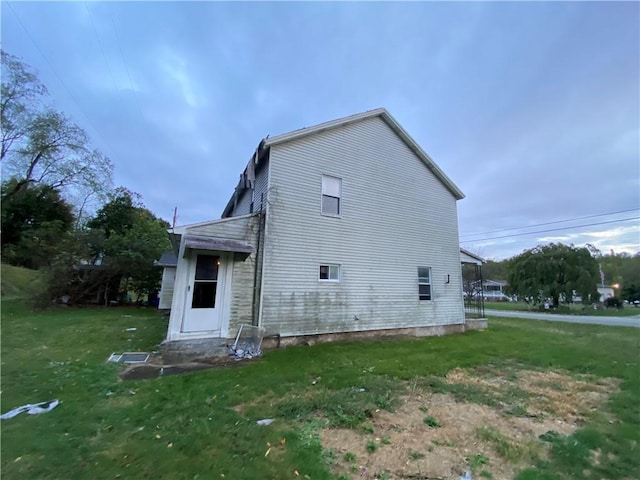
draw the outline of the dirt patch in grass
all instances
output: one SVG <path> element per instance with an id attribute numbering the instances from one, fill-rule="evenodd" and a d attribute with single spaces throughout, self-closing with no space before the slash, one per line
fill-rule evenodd
<path id="1" fill-rule="evenodd" d="M 501 369 L 486 367 L 476 371 L 457 368 L 447 374 L 446 381 L 451 384 L 477 385 L 487 390 L 489 394 L 498 399 L 503 398 L 510 392 L 523 392 L 522 407 L 526 407 L 526 412 L 522 411 L 521 415 L 539 418 L 554 417 L 559 424 L 566 423 L 572 428 L 581 423 L 587 415 L 597 410 L 606 400 L 610 394 L 619 391 L 619 380 L 612 378 L 595 378 L 588 376 L 571 376 L 565 372 L 551 371 L 518 370 L 511 368 Z M 506 402 L 498 400 L 504 406 Z M 558 432 L 562 433 L 559 426 Z"/>
<path id="2" fill-rule="evenodd" d="M 610 395 L 618 391 L 618 381 L 614 379 L 575 378 L 564 372 L 543 372 L 513 369 L 488 371 L 484 369 L 472 370 L 455 369 L 446 376 L 447 384 L 470 386 L 484 390 L 491 405 L 467 401 L 451 393 L 435 393 L 425 388 L 412 387 L 402 399 L 401 404 L 394 412 L 378 411 L 364 428 L 331 428 L 320 431 L 320 439 L 333 460 L 334 471 L 349 478 L 380 479 L 459 479 L 467 471 L 473 472 L 473 478 L 504 479 L 512 478 L 536 458 L 546 458 L 549 444 L 539 439 L 540 435 L 553 431 L 560 435 L 569 435 L 577 429 L 588 413 L 602 405 Z M 521 408 L 518 415 L 503 406 L 508 405 L 514 389 L 525 393 L 516 395 Z M 502 394 L 508 397 L 504 403 L 500 401 Z"/>

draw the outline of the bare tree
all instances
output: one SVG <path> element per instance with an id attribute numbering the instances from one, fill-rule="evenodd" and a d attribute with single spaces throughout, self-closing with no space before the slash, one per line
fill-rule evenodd
<path id="1" fill-rule="evenodd" d="M 108 157 L 90 146 L 89 138 L 85 131 L 60 112 L 45 106 L 44 101 L 48 91 L 20 60 L 2 51 L 2 151 L 3 170 L 17 180 L 14 193 L 30 183 L 46 184 L 61 191 L 71 201 L 80 198 L 85 199 L 92 193 L 100 196 L 111 189 L 113 167 Z"/>

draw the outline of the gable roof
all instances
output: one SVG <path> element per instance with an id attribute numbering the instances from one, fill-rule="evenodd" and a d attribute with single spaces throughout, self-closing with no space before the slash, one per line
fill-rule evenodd
<path id="1" fill-rule="evenodd" d="M 237 221 L 242 218 L 252 217 L 257 215 L 257 213 L 252 213 L 248 214 L 234 217 L 217 219 L 209 220 L 190 224 L 186 224 L 178 226 L 168 228 L 167 233 L 181 235 L 187 233 L 187 230 L 194 228 L 227 222 L 233 222 Z"/>
<path id="2" fill-rule="evenodd" d="M 317 133 L 376 117 L 380 117 L 398 136 L 444 185 L 453 195 L 458 200 L 463 199 L 464 195 L 461 191 L 452 181 L 436 164 L 429 156 L 401 126 L 384 107 L 330 121 L 326 122 L 310 127 L 304 128 L 269 138 L 264 139 L 264 147 L 276 145 L 299 139 Z"/>
<path id="3" fill-rule="evenodd" d="M 431 158 L 400 125 L 385 108 L 379 108 L 326 122 L 311 127 L 307 127 L 272 137 L 266 137 L 259 144 L 240 177 L 240 180 L 222 213 L 222 218 L 228 217 L 232 210 L 235 202 L 248 187 L 246 180 L 250 172 L 255 172 L 255 170 L 267 157 L 266 153 L 269 147 L 281 144 L 332 129 L 340 127 L 375 117 L 380 117 L 441 182 L 458 201 L 465 197 L 462 192 L 453 182 L 436 164 Z"/>
<path id="4" fill-rule="evenodd" d="M 487 261 L 479 256 L 461 247 L 460 246 L 460 251 L 461 263 L 464 263 L 481 265 Z"/>

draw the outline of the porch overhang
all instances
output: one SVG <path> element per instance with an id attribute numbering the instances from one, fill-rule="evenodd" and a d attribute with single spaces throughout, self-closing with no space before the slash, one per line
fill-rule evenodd
<path id="1" fill-rule="evenodd" d="M 215 251 L 241 253 L 247 255 L 254 253 L 255 249 L 250 243 L 243 241 L 233 239 L 214 237 L 210 237 L 187 235 L 185 238 L 185 251 L 187 249 Z"/>

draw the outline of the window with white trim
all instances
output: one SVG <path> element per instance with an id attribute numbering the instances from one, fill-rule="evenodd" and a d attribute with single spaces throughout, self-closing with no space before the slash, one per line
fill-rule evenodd
<path id="1" fill-rule="evenodd" d="M 341 281 L 340 280 L 340 265 L 334 264 L 328 264 L 324 265 L 319 265 L 319 281 L 337 282 Z"/>
<path id="2" fill-rule="evenodd" d="M 431 283 L 431 271 L 430 267 L 418 267 L 418 286 L 419 300 L 432 300 Z"/>
<path id="3" fill-rule="evenodd" d="M 324 175 L 322 177 L 322 194 L 321 213 L 327 215 L 333 215 L 337 216 L 341 215 L 341 187 L 342 182 L 341 178 Z"/>

